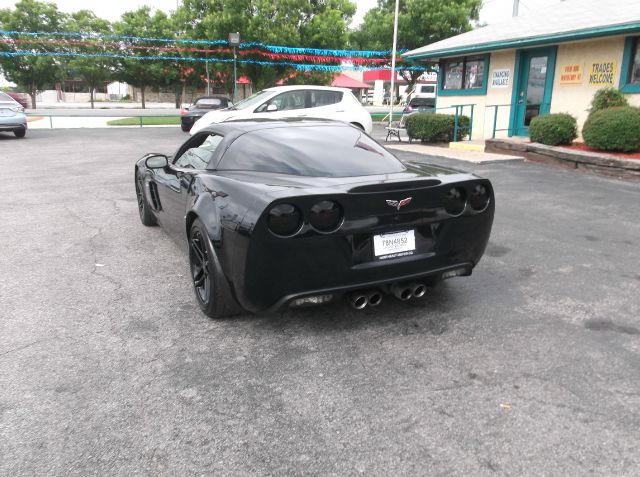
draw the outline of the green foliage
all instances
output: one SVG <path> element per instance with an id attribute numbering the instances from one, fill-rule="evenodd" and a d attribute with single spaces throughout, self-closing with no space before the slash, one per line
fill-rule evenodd
<path id="1" fill-rule="evenodd" d="M 93 91 L 101 86 L 111 77 L 116 63 L 110 58 L 91 57 L 93 58 L 75 57 L 67 60 L 67 76 L 72 78 L 79 77 L 89 86 L 91 107 L 94 108 L 94 98 Z M 85 33 L 87 35 L 92 33 L 107 34 L 111 33 L 111 24 L 106 20 L 96 17 L 93 12 L 86 10 L 81 10 L 72 14 L 65 23 L 65 31 Z M 109 53 L 109 49 L 103 46 L 83 46 L 79 47 L 71 45 L 72 51 L 93 54 L 100 54 Z"/>
<path id="2" fill-rule="evenodd" d="M 556 114 L 550 114 L 538 116 L 532 119 L 529 128 L 529 132 L 531 141 L 548 145 L 554 146 L 562 144 L 567 145 L 572 143 L 577 137 L 577 123 L 576 118 L 566 113 L 560 113 Z"/>
<path id="3" fill-rule="evenodd" d="M 341 49 L 347 46 L 348 36 L 348 26 L 356 10 L 355 4 L 348 0 L 184 0 L 176 13 L 176 24 L 184 28 L 183 37 L 194 39 L 226 39 L 229 32 L 240 32 L 242 42 L 261 42 L 265 44 L 317 48 Z M 245 75 L 251 79 L 255 90 L 259 90 L 275 84 L 279 79 L 288 78 L 295 70 L 288 66 L 274 66 L 243 64 L 238 64 L 238 76 Z M 223 80 L 229 94 L 233 88 L 231 63 L 211 64 L 215 77 Z M 242 59 L 264 60 L 264 57 L 255 55 L 243 55 Z"/>
<path id="4" fill-rule="evenodd" d="M 402 0 L 399 5 L 397 49 L 406 49 L 411 50 L 472 30 L 471 20 L 477 20 L 482 0 Z M 390 50 L 392 46 L 395 5 L 395 0 L 378 0 L 377 6 L 366 13 L 363 22 L 357 30 L 352 33 L 350 40 L 353 48 L 372 50 Z M 403 71 L 402 75 L 412 86 L 422 73 L 418 71 Z"/>
<path id="5" fill-rule="evenodd" d="M 583 127 L 582 134 L 586 144 L 590 147 L 606 151 L 632 152 L 640 150 L 640 108 L 624 106 L 604 109 L 591 113 Z"/>
<path id="6" fill-rule="evenodd" d="M 412 139 L 418 139 L 424 142 L 449 142 L 454 141 L 455 116 L 444 114 L 420 113 L 416 114 L 412 114 L 406 118 L 406 127 L 408 136 Z M 458 140 L 462 139 L 468 135 L 470 121 L 468 116 L 458 116 Z"/>
<path id="7" fill-rule="evenodd" d="M 118 79 L 141 89 L 142 108 L 145 108 L 145 91 L 147 87 L 158 87 L 171 85 L 179 81 L 180 72 L 176 63 L 166 60 L 147 60 L 119 59 L 116 66 L 116 75 Z M 114 30 L 117 35 L 153 38 L 174 38 L 176 33 L 173 22 L 161 11 L 157 11 L 151 16 L 151 9 L 145 6 L 134 11 L 126 12 L 122 15 L 121 21 L 114 23 Z M 163 52 L 153 49 L 126 49 L 121 53 L 131 56 L 162 56 Z M 145 42 L 150 46 L 167 46 L 162 42 Z M 166 56 L 174 56 L 173 52 L 167 52 Z"/>
<path id="8" fill-rule="evenodd" d="M 617 107 L 628 106 L 628 101 L 621 91 L 613 87 L 608 87 L 597 90 L 591 102 L 590 115 L 601 110 L 613 107 Z"/>
<path id="9" fill-rule="evenodd" d="M 1 56 L 0 65 L 7 79 L 17 84 L 19 88 L 29 93 L 32 100 L 32 107 L 36 109 L 36 95 L 38 91 L 54 84 L 62 78 L 62 69 L 60 61 L 53 57 L 19 56 L 11 57 Z M 20 0 L 12 10 L 6 9 L 0 10 L 0 26 L 3 30 L 50 32 L 59 31 L 65 22 L 65 15 L 58 11 L 56 5 L 35 0 Z M 18 43 L 9 42 L 0 44 L 0 51 L 12 52 L 25 49 L 25 43 Z M 42 43 L 32 42 L 26 49 L 37 49 L 41 51 L 55 51 L 58 47 Z M 34 40 L 32 36 L 22 35 L 17 35 L 10 38 L 17 40 Z"/>

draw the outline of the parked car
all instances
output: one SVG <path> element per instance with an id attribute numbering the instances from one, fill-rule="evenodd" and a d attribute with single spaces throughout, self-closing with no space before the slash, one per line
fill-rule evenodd
<path id="1" fill-rule="evenodd" d="M 414 112 L 435 112 L 435 98 L 412 98 L 403 110 L 403 114 L 408 114 Z"/>
<path id="2" fill-rule="evenodd" d="M 368 133 L 372 132 L 372 120 L 370 115 L 348 88 L 342 88 L 303 85 L 301 86 L 282 86 L 265 89 L 226 109 L 209 112 L 196 122 L 191 129 L 191 135 L 212 124 L 235 119 L 276 119 L 292 117 L 310 117 L 337 120 L 353 124 Z"/>
<path id="3" fill-rule="evenodd" d="M 0 91 L 0 131 L 12 131 L 17 138 L 22 138 L 25 136 L 27 129 L 27 120 L 24 112 L 24 108 L 10 96 Z"/>
<path id="4" fill-rule="evenodd" d="M 212 95 L 197 98 L 188 108 L 181 110 L 181 129 L 186 132 L 189 131 L 195 122 L 209 112 L 215 110 L 227 108 L 232 104 L 229 98 L 223 95 Z"/>
<path id="5" fill-rule="evenodd" d="M 470 275 L 482 256 L 489 239 L 494 213 L 494 196 L 490 182 L 474 175 L 422 163 L 403 163 L 354 125 L 333 121 L 300 118 L 276 121 L 264 120 L 228 121 L 200 129 L 171 156 L 151 152 L 136 162 L 134 174 L 140 221 L 148 227 L 157 223 L 188 250 L 191 279 L 197 302 L 206 315 L 216 318 L 240 312 L 268 312 L 291 306 L 319 305 L 345 296 L 356 310 L 380 304 L 386 293 L 404 301 L 421 297 L 443 279 Z"/>
<path id="6" fill-rule="evenodd" d="M 9 92 L 5 93 L 12 98 L 17 102 L 26 110 L 29 106 L 29 98 L 27 94 L 25 93 Z"/>

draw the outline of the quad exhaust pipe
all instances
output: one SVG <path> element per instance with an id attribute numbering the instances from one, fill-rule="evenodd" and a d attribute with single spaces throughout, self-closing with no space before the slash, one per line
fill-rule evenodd
<path id="1" fill-rule="evenodd" d="M 399 283 L 393 284 L 390 288 L 391 293 L 397 298 L 402 301 L 406 301 L 412 298 L 419 298 L 423 297 L 427 293 L 427 289 L 426 285 L 416 282 L 411 283 Z"/>
<path id="2" fill-rule="evenodd" d="M 380 305 L 384 299 L 381 291 L 377 289 L 369 289 L 371 290 L 357 291 L 349 293 L 346 298 L 351 307 L 357 310 L 361 310 L 369 306 L 374 307 Z M 413 298 L 422 298 L 427 292 L 427 286 L 422 283 L 415 282 L 409 283 L 395 283 L 389 287 L 389 292 L 402 301 L 406 301 Z"/>
<path id="3" fill-rule="evenodd" d="M 352 307 L 357 310 L 361 310 L 368 306 L 374 307 L 380 305 L 383 299 L 382 294 L 380 291 L 374 289 L 366 291 L 359 291 L 353 292 L 347 295 L 347 300 Z"/>

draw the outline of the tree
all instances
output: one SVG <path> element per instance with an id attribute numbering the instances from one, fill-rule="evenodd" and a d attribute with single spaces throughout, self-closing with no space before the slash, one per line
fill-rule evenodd
<path id="1" fill-rule="evenodd" d="M 145 60 L 124 58 L 117 61 L 116 75 L 119 79 L 141 89 L 142 108 L 146 108 L 145 97 L 146 88 L 172 84 L 177 81 L 180 76 L 179 69 L 173 61 L 157 59 Z M 121 36 L 170 39 L 175 37 L 175 29 L 172 22 L 165 13 L 158 11 L 152 16 L 150 7 L 142 7 L 137 10 L 122 14 L 121 21 L 114 23 L 114 31 Z M 175 52 L 164 53 L 152 47 L 168 47 L 167 43 L 161 42 L 146 41 L 142 44 L 136 44 L 132 41 L 123 41 L 120 47 L 120 54 L 132 57 L 157 56 L 177 56 Z"/>
<path id="2" fill-rule="evenodd" d="M 356 9 L 355 4 L 348 0 L 185 0 L 176 13 L 177 23 L 184 26 L 184 36 L 194 39 L 226 39 L 229 32 L 239 31 L 243 42 L 258 42 L 269 45 L 278 45 L 302 47 L 339 49 L 347 46 L 348 36 L 348 25 Z M 249 77 L 257 90 L 274 84 L 277 80 L 289 77 L 295 69 L 287 65 L 291 60 L 276 61 L 277 65 L 263 65 L 247 63 L 239 64 L 239 72 Z M 232 64 L 220 63 L 216 66 L 225 77 L 229 76 Z M 256 54 L 240 56 L 242 60 L 265 61 L 265 57 Z"/>
<path id="3" fill-rule="evenodd" d="M 69 60 L 67 64 L 71 74 L 81 77 L 89 87 L 91 108 L 94 109 L 94 90 L 103 84 L 113 73 L 114 62 L 110 58 L 94 57 L 74 57 Z M 68 18 L 65 26 L 66 31 L 82 33 L 83 37 L 79 38 L 80 42 L 91 38 L 90 33 L 107 34 L 111 33 L 111 28 L 108 21 L 97 17 L 90 11 L 84 9 L 74 13 Z M 103 54 L 109 51 L 105 46 L 88 46 L 75 47 L 70 43 L 71 51 L 82 52 L 92 54 Z"/>
<path id="4" fill-rule="evenodd" d="M 61 79 L 63 74 L 61 64 L 54 56 L 39 56 L 40 53 L 54 52 L 59 48 L 45 41 L 38 41 L 37 37 L 25 35 L 13 35 L 4 37 L 7 42 L 0 44 L 0 51 L 7 52 L 29 52 L 32 56 L 0 56 L 0 66 L 3 70 L 7 79 L 15 83 L 31 96 L 32 108 L 36 109 L 36 98 L 37 92 Z M 55 4 L 40 2 L 36 0 L 20 0 L 13 10 L 7 9 L 0 10 L 0 24 L 3 30 L 10 31 L 33 32 L 55 32 L 60 30 L 65 20 L 65 16 L 57 10 Z"/>
<path id="5" fill-rule="evenodd" d="M 399 5 L 397 48 L 411 50 L 469 31 L 472 27 L 471 20 L 477 20 L 483 0 L 401 0 Z M 353 32 L 350 39 L 352 47 L 360 49 L 373 50 L 388 50 L 392 49 L 395 0 L 378 0 L 377 6 L 366 13 L 363 22 L 357 30 Z M 423 71 L 400 70 L 402 76 L 409 84 L 410 89 L 416 82 Z"/>

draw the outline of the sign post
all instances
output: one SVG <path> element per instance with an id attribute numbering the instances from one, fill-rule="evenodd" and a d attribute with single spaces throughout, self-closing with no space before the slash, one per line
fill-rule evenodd
<path id="1" fill-rule="evenodd" d="M 236 47 L 240 45 L 240 32 L 233 32 L 228 34 L 228 42 L 233 48 L 233 56 L 234 60 L 233 65 L 233 82 L 234 80 L 233 89 L 233 95 L 232 100 L 235 104 L 236 100 L 237 73 L 236 63 L 237 63 Z"/>

